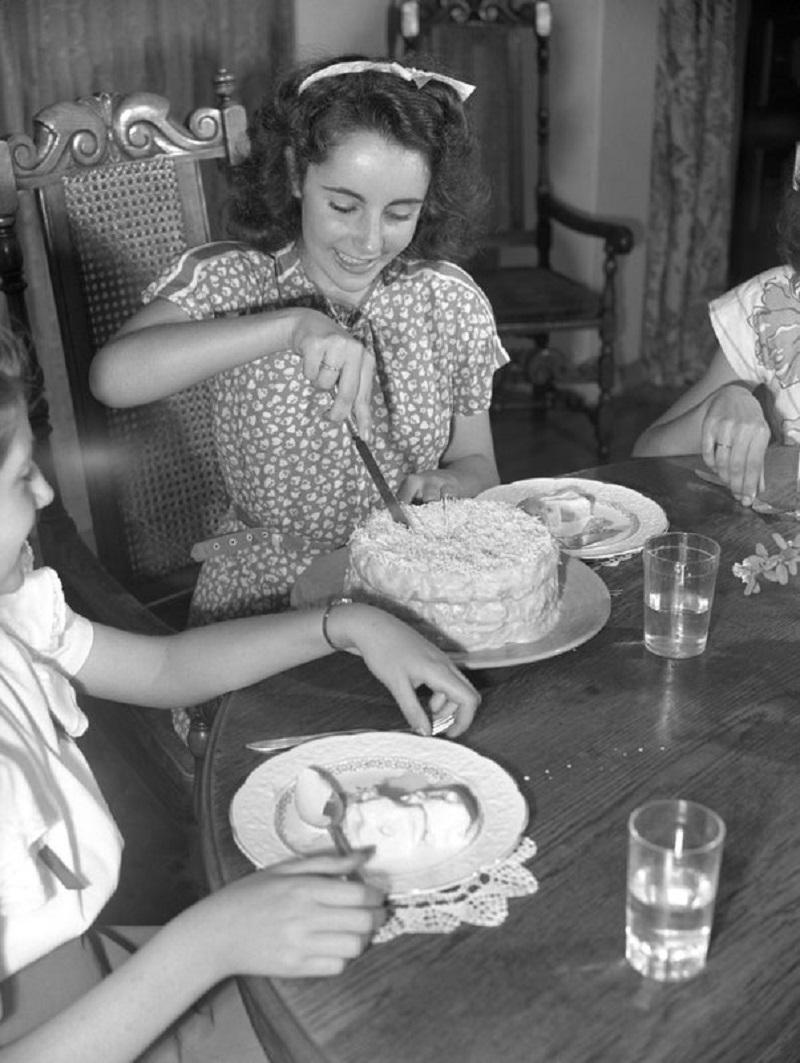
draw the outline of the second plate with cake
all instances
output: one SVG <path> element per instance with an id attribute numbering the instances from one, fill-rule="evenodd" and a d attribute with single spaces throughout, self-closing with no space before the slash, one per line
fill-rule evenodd
<path id="1" fill-rule="evenodd" d="M 667 530 L 669 522 L 665 512 L 654 500 L 632 489 L 620 485 L 582 478 L 558 477 L 522 480 L 496 486 L 482 493 L 478 498 L 527 507 L 529 512 L 539 512 L 543 519 L 553 519 L 550 529 L 561 543 L 562 550 L 571 556 L 588 560 L 601 560 L 623 556 L 641 550 L 647 538 Z"/>

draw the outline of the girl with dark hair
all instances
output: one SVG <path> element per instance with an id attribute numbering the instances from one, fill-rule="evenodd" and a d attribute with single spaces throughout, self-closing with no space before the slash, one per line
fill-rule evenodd
<path id="1" fill-rule="evenodd" d="M 487 298 L 455 261 L 465 261 L 474 246 L 487 196 L 464 103 L 472 87 L 439 74 L 389 62 L 346 57 L 305 65 L 286 76 L 252 122 L 250 158 L 234 171 L 230 223 L 237 242 L 210 244 L 188 252 L 146 291 L 146 304 L 98 354 L 92 368 L 92 388 L 99 400 L 116 407 L 148 402 L 209 377 L 213 389 L 218 450 L 232 504 L 214 540 L 196 545 L 195 556 L 204 562 L 194 596 L 192 621 L 285 609 L 294 580 L 315 558 L 340 548 L 379 499 L 352 443 L 345 420 L 352 414 L 361 435 L 369 438 L 383 472 L 404 503 L 476 494 L 498 482 L 488 413 L 494 371 L 507 361 Z"/>
<path id="2" fill-rule="evenodd" d="M 719 345 L 704 375 L 638 438 L 633 450 L 634 456 L 663 456 L 701 452 L 706 465 L 714 471 L 743 505 L 750 506 L 764 487 L 764 460 L 769 443 L 800 444 L 800 151 L 798 147 L 792 182 L 784 199 L 778 221 L 778 250 L 785 264 L 766 270 L 710 302 L 710 317 Z"/>

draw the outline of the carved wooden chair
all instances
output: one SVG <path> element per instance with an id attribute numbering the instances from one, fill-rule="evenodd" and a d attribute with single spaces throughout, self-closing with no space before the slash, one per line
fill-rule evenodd
<path id="1" fill-rule="evenodd" d="M 103 93 L 46 107 L 33 118 L 34 137 L 19 132 L 0 139 L 0 291 L 5 292 L 11 324 L 28 346 L 35 375 L 30 415 L 41 460 L 52 484 L 56 482 L 49 449 L 50 424 L 45 385 L 34 347 L 25 296 L 26 281 L 17 225 L 20 197 L 31 193 L 36 200 L 58 317 L 97 547 L 96 555 L 83 543 L 59 496 L 40 517 L 39 536 L 43 559 L 59 571 L 70 604 L 93 620 L 152 633 L 167 631 L 154 606 L 175 591 L 189 595 L 195 570 L 188 554 L 193 543 L 212 534 L 226 498 L 211 439 L 209 402 L 203 384 L 142 408 L 110 411 L 94 401 L 88 386 L 88 370 L 94 353 L 138 307 L 142 290 L 180 251 L 208 240 L 211 235 L 205 193 L 209 165 L 236 163 L 247 150 L 245 111 L 233 98 L 234 79 L 222 70 L 215 79 L 217 106 L 196 110 L 183 125 L 170 117 L 168 100 L 148 92 L 125 95 Z M 195 711 L 189 738 L 190 752 L 173 730 L 169 713 L 145 709 L 116 711 L 112 705 L 96 715 L 169 805 L 190 810 L 196 758 L 202 757 L 209 720 L 202 711 Z"/>
<path id="2" fill-rule="evenodd" d="M 478 130 L 493 197 L 491 233 L 469 268 L 492 302 L 500 333 L 531 383 L 534 409 L 543 411 L 560 399 L 585 410 L 594 420 L 599 461 L 608 460 L 612 428 L 610 402 L 615 382 L 615 277 L 618 257 L 631 251 L 634 239 L 629 227 L 576 210 L 565 203 L 551 187 L 549 164 L 550 109 L 549 90 L 550 40 L 554 22 L 550 3 L 527 0 L 396 0 L 391 9 L 390 36 L 394 50 L 410 56 L 418 52 L 440 59 L 443 69 L 480 87 L 468 105 Z M 604 242 L 603 273 L 593 288 L 551 267 L 554 226 Z M 560 379 L 560 360 L 551 344 L 551 333 L 587 329 L 598 332 L 598 357 L 580 377 L 591 385 L 576 389 Z M 535 177 L 528 150 L 535 129 L 536 150 Z M 505 402 L 502 384 L 496 393 L 496 405 Z M 535 223 L 529 226 L 526 216 L 535 208 Z"/>

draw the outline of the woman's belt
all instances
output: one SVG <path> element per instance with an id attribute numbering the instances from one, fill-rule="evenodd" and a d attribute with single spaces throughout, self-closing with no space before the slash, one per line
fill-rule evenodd
<path id="1" fill-rule="evenodd" d="M 290 533 L 281 532 L 273 528 L 261 525 L 240 505 L 234 504 L 234 515 L 248 527 L 210 538 L 197 543 L 191 548 L 191 556 L 194 561 L 202 562 L 214 557 L 230 556 L 245 550 L 250 550 L 262 543 L 266 543 L 274 550 L 282 553 L 293 552 L 297 553 L 310 551 L 316 553 L 325 553 L 339 548 L 344 543 L 335 543 L 328 540 L 314 540 Z"/>

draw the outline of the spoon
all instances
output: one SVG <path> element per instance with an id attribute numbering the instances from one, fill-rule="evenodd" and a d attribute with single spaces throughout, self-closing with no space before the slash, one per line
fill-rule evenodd
<path id="1" fill-rule="evenodd" d="M 346 797 L 335 777 L 325 769 L 312 765 L 302 768 L 298 774 L 295 786 L 295 805 L 301 819 L 311 826 L 327 829 L 338 852 L 343 855 L 352 853 L 352 847 L 343 830 L 343 825 L 346 808 Z"/>

